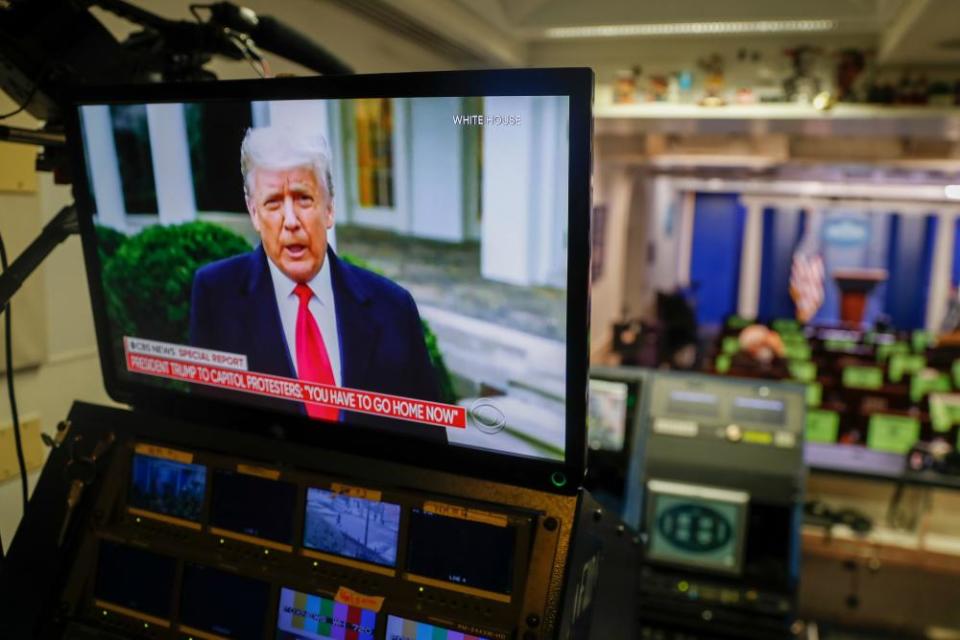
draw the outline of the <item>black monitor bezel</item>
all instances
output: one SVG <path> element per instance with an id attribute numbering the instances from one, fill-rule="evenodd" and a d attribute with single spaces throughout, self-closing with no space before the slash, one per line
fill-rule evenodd
<path id="1" fill-rule="evenodd" d="M 570 495 L 582 484 L 586 461 L 586 418 L 589 320 L 590 196 L 593 71 L 582 68 L 407 73 L 162 84 L 89 87 L 75 90 L 65 114 L 69 151 L 74 171 L 73 182 L 105 389 L 113 400 L 164 415 L 312 446 L 350 452 Z M 277 413 L 127 382 L 119 378 L 112 348 L 93 219 L 95 207 L 88 181 L 79 114 L 82 105 L 242 100 L 516 96 L 569 96 L 568 238 L 566 400 L 566 436 L 564 461 L 553 461 L 433 443 L 375 431 L 344 428 L 317 430 L 316 423 L 305 417 Z"/>

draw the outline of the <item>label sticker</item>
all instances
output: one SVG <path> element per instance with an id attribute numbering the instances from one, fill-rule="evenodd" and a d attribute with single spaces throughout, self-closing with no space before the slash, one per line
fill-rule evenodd
<path id="1" fill-rule="evenodd" d="M 367 595 L 356 592 L 344 586 L 340 586 L 334 597 L 336 602 L 350 606 L 375 612 L 380 612 L 384 601 L 384 597 Z"/>

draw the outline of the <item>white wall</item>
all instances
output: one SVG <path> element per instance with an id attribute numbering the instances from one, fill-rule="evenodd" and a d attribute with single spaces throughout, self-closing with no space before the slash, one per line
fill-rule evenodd
<path id="1" fill-rule="evenodd" d="M 629 251 L 637 251 L 638 247 L 628 245 L 628 227 L 631 222 L 631 210 L 634 182 L 633 172 L 627 167 L 604 164 L 598 161 L 594 174 L 594 205 L 606 206 L 606 227 L 604 235 L 604 258 L 602 275 L 591 285 L 591 313 L 590 346 L 591 354 L 602 354 L 608 352 L 612 343 L 612 324 L 622 318 L 626 281 L 630 275 L 627 269 Z"/>
<path id="2" fill-rule="evenodd" d="M 108 402 L 102 383 L 96 349 L 92 316 L 79 238 L 73 237 L 56 249 L 30 280 L 42 282 L 47 311 L 44 323 L 47 356 L 40 366 L 16 371 L 14 377 L 20 416 L 38 415 L 44 432 L 54 433 L 57 422 L 65 418 L 73 401 L 79 399 L 94 402 Z M 25 226 L 39 227 L 37 217 L 43 225 L 72 199 L 68 187 L 54 185 L 50 174 L 41 174 L 39 190 L 34 194 L 0 193 L 0 232 L 6 238 L 20 235 L 17 230 Z M 9 546 L 21 515 L 20 485 L 18 477 L 0 483 L 0 529 L 5 549 Z M 0 425 L 9 429 L 11 417 L 5 379 L 0 379 Z M 37 125 L 29 116 L 22 115 L 8 122 L 20 126 Z M 25 240 L 7 248 L 12 260 L 26 244 Z M 5 95 L 0 95 L 0 111 L 8 111 L 12 105 Z M 18 312 L 18 296 L 14 296 L 12 303 L 14 319 Z M 31 488 L 39 474 L 30 475 Z M 2 451 L 0 455 L 12 456 L 14 451 Z"/>

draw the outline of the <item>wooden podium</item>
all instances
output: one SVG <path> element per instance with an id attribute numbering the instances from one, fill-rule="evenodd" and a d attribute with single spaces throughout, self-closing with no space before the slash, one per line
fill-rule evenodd
<path id="1" fill-rule="evenodd" d="M 875 268 L 865 269 L 837 269 L 832 272 L 832 277 L 836 282 L 841 294 L 841 321 L 846 324 L 859 327 L 862 323 L 867 299 L 869 295 L 878 284 L 887 280 L 888 272 L 884 269 Z"/>

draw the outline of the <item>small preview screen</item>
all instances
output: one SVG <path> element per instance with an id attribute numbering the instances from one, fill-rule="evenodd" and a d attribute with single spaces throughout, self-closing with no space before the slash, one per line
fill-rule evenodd
<path id="1" fill-rule="evenodd" d="M 319 551 L 391 567 L 396 564 L 401 509 L 400 505 L 363 498 L 312 487 L 307 490 L 306 508 L 303 543 L 305 547 Z"/>
<path id="2" fill-rule="evenodd" d="M 141 549 L 119 544 L 102 539 L 99 545 L 97 570 L 94 591 L 95 605 L 102 608 L 149 619 L 162 624 L 170 619 L 177 560 Z"/>
<path id="3" fill-rule="evenodd" d="M 200 637 L 220 637 L 235 640 L 262 640 L 268 611 L 269 585 L 258 580 L 240 576 L 209 567 L 186 563 L 183 572 L 180 607 L 180 630 L 188 635 L 194 634 Z"/>
<path id="4" fill-rule="evenodd" d="M 280 592 L 277 626 L 276 640 L 374 640 L 374 634 L 377 618 L 376 612 L 323 597 L 283 587 Z"/>
<path id="5" fill-rule="evenodd" d="M 406 568 L 409 573 L 469 588 L 500 594 L 511 594 L 517 531 L 515 527 L 508 524 L 505 519 L 498 523 L 444 515 L 421 508 L 412 508 L 410 519 L 408 550 Z"/>
<path id="6" fill-rule="evenodd" d="M 490 640 L 487 638 L 446 628 L 389 614 L 387 623 L 386 640 Z"/>
<path id="7" fill-rule="evenodd" d="M 225 530 L 259 539 L 289 545 L 293 544 L 293 524 L 297 498 L 297 486 L 290 483 L 229 470 L 215 470 L 213 476 L 210 523 L 212 528 Z"/>
<path id="8" fill-rule="evenodd" d="M 132 459 L 131 480 L 128 501 L 129 506 L 151 512 L 192 522 L 200 522 L 206 489 L 207 471 L 206 466 L 167 459 L 139 453 L 135 453 Z"/>

